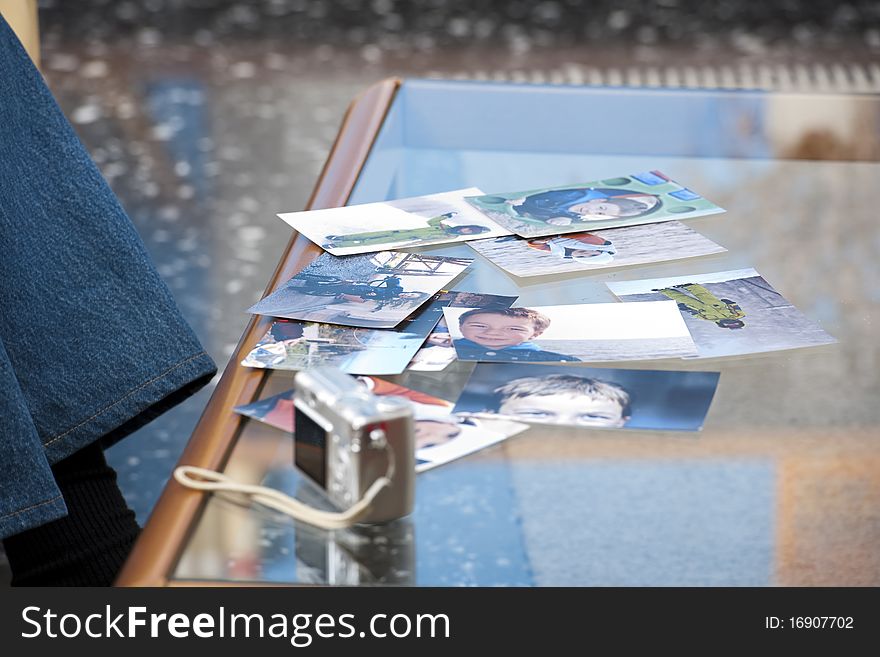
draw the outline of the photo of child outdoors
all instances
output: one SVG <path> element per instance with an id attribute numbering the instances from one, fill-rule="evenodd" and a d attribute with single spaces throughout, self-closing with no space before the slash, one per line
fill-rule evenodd
<path id="1" fill-rule="evenodd" d="M 522 237 L 535 237 L 583 230 L 588 224 L 603 228 L 610 228 L 694 217 L 723 212 L 719 207 L 677 183 L 658 170 L 633 175 L 579 184 L 516 192 L 499 193 L 467 198 L 471 203 L 501 225 Z"/>
<path id="2" fill-rule="evenodd" d="M 511 233 L 465 202 L 464 197 L 483 194 L 477 187 L 404 199 L 319 210 L 278 214 L 278 216 L 309 239 L 334 255 L 339 256 L 373 252 L 400 247 L 409 247 L 458 242 L 478 238 L 494 237 Z"/>
<path id="3" fill-rule="evenodd" d="M 650 359 L 692 356 L 697 352 L 686 326 L 673 302 L 663 301 L 631 307 L 616 303 L 500 308 L 489 306 L 469 310 L 447 307 L 443 312 L 459 360 L 469 361 L 569 363 Z"/>
<path id="4" fill-rule="evenodd" d="M 609 289 L 624 302 L 643 302 L 661 299 L 669 299 L 675 302 L 696 344 L 699 358 L 731 356 L 829 344 L 837 341 L 805 316 L 776 290 L 754 268 L 685 276 L 607 283 Z"/>
<path id="5" fill-rule="evenodd" d="M 394 329 L 389 330 L 349 327 L 327 324 L 280 319 L 273 323 L 267 331 L 241 362 L 242 366 L 265 369 L 299 370 L 322 365 L 331 365 L 351 374 L 375 375 L 391 375 L 401 373 L 419 349 L 442 316 L 442 308 L 447 302 L 441 294 L 409 316 Z"/>
<path id="6" fill-rule="evenodd" d="M 678 221 L 667 221 L 663 223 L 599 230 L 525 239 L 514 236 L 506 236 L 469 242 L 468 246 L 487 258 L 494 264 L 515 276 L 523 277 L 618 267 L 696 257 L 725 252 L 724 248 Z"/>
<path id="7" fill-rule="evenodd" d="M 451 222 L 459 215 L 455 212 L 448 212 L 429 219 L 424 228 L 393 229 L 336 235 L 327 235 L 321 246 L 328 250 L 350 247 L 385 245 L 392 242 L 399 246 L 404 245 L 408 242 L 419 242 L 423 244 L 434 244 L 439 242 L 453 240 L 459 236 L 475 236 L 490 232 L 489 226 L 473 224 L 458 225 Z"/>
<path id="8" fill-rule="evenodd" d="M 502 417 L 521 422 L 588 428 L 619 429 L 645 429 L 695 431 L 701 428 L 715 392 L 719 376 L 717 372 L 605 369 L 540 365 L 480 364 L 475 368 L 452 412 L 469 417 Z"/>
<path id="9" fill-rule="evenodd" d="M 388 251 L 374 254 L 339 257 L 324 253 L 275 291 L 250 308 L 249 312 L 277 317 L 361 327 L 393 328 L 470 265 L 473 259 L 436 256 Z"/>

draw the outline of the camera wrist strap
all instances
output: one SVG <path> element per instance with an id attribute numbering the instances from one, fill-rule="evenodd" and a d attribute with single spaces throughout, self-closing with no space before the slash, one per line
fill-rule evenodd
<path id="1" fill-rule="evenodd" d="M 369 488 L 360 500 L 343 512 L 330 512 L 320 510 L 305 504 L 276 489 L 263 486 L 240 483 L 219 472 L 193 466 L 179 466 L 173 473 L 175 480 L 185 487 L 202 491 L 239 493 L 247 496 L 254 502 L 275 510 L 303 522 L 326 530 L 341 529 L 355 524 L 366 515 L 374 499 L 382 489 L 391 484 L 391 476 L 393 472 L 393 460 L 389 459 L 389 467 L 386 475 L 377 479 Z M 389 449 L 389 456 L 394 454 Z"/>

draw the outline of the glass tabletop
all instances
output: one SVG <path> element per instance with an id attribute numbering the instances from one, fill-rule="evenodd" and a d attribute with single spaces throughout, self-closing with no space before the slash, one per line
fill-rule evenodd
<path id="1" fill-rule="evenodd" d="M 727 249 L 725 253 L 658 264 L 519 278 L 508 275 L 465 244 L 423 248 L 422 252 L 475 258 L 474 264 L 453 289 L 519 296 L 518 305 L 614 302 L 605 282 L 754 268 L 801 311 L 839 341 L 834 345 L 719 359 L 626 362 L 626 368 L 720 371 L 718 390 L 702 432 L 610 431 L 537 426 L 500 444 L 417 476 L 416 509 L 410 517 L 388 525 L 333 532 L 320 531 L 230 498 L 211 497 L 192 533 L 172 578 L 315 584 L 494 585 L 875 585 L 880 583 L 880 390 L 877 329 L 880 312 L 880 236 L 873 199 L 880 174 L 880 101 L 872 95 L 815 95 L 693 90 L 632 90 L 410 80 L 402 83 L 351 197 L 350 205 L 476 186 L 488 192 L 528 189 L 659 169 L 726 209 L 728 213 L 685 222 Z M 248 419 L 244 424 L 226 470 L 229 475 L 312 499 L 292 465 L 292 439 L 279 431 Z M 441 372 L 406 372 L 394 381 L 455 402 L 473 366 L 457 361 Z M 272 372 L 258 397 L 263 398 L 292 387 L 292 372 Z"/>

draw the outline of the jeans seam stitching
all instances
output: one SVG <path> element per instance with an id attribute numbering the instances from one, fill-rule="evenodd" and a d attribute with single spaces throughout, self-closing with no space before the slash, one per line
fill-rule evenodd
<path id="1" fill-rule="evenodd" d="M 80 422 L 62 433 L 50 438 L 43 446 L 47 447 L 58 441 L 82 426 L 90 422 L 110 409 L 144 388 L 165 377 L 176 369 L 201 356 L 206 355 L 206 351 L 202 351 L 181 361 L 165 370 L 156 376 L 137 387 L 131 390 L 117 400 L 101 409 L 88 418 Z"/>
<path id="2" fill-rule="evenodd" d="M 8 513 L 0 516 L 0 520 L 24 513 L 39 507 L 45 505 L 52 503 L 62 498 L 60 494 L 48 500 L 43 501 L 13 512 Z"/>

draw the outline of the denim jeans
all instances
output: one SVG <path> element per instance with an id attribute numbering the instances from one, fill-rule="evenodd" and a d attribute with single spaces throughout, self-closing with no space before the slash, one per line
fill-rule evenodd
<path id="1" fill-rule="evenodd" d="M 5 21 L 0 16 L 0 539 L 66 515 L 66 507 L 53 478 L 51 465 L 96 441 L 107 447 L 202 387 L 217 369 L 178 310 L 129 219 L 63 115 L 41 77 Z"/>

